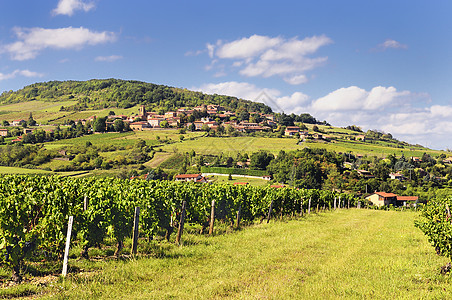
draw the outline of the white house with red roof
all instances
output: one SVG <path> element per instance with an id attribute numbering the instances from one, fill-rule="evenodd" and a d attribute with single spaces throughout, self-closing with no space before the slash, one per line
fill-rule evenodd
<path id="1" fill-rule="evenodd" d="M 374 205 L 379 206 L 387 206 L 391 205 L 396 206 L 406 206 L 411 203 L 411 204 L 415 204 L 418 200 L 418 196 L 398 196 L 397 194 L 382 192 L 376 192 L 366 197 L 366 199 L 373 203 Z"/>
<path id="2" fill-rule="evenodd" d="M 191 182 L 189 181 L 195 182 L 206 183 L 207 181 L 207 179 L 201 174 L 180 174 L 175 176 L 175 180 L 178 181 Z"/>

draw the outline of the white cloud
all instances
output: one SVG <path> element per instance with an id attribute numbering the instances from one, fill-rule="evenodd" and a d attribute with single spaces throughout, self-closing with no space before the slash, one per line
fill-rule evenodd
<path id="1" fill-rule="evenodd" d="M 250 100 L 264 103 L 269 106 L 275 111 L 280 112 L 285 111 L 296 112 L 300 113 L 304 111 L 303 105 L 307 104 L 309 97 L 301 92 L 296 92 L 289 96 L 280 97 L 281 93 L 280 91 L 276 89 L 260 88 L 253 84 L 242 82 L 230 81 L 232 82 L 224 82 L 216 84 L 213 83 L 205 84 L 199 87 L 191 88 L 194 90 L 198 90 L 207 93 L 233 96 L 247 100 Z"/>
<path id="2" fill-rule="evenodd" d="M 262 53 L 264 51 L 278 45 L 282 43 L 282 39 L 278 37 L 276 38 L 272 38 L 265 36 L 254 35 L 248 38 L 244 38 L 228 43 L 224 44 L 220 44 L 214 54 L 220 58 L 239 59 L 251 58 Z"/>
<path id="3" fill-rule="evenodd" d="M 116 37 L 115 33 L 106 31 L 100 32 L 96 32 L 82 27 L 78 28 L 71 27 L 54 29 L 36 28 L 23 28 L 15 27 L 14 31 L 18 41 L 7 45 L 3 47 L 2 52 L 8 52 L 13 60 L 26 60 L 35 58 L 40 52 L 46 49 L 80 49 L 88 45 L 96 45 L 115 41 Z"/>
<path id="4" fill-rule="evenodd" d="M 297 75 L 292 77 L 284 78 L 284 82 L 285 81 L 290 84 L 295 85 L 297 85 L 302 84 L 307 82 L 308 80 L 307 76 L 303 74 L 299 75 Z"/>
<path id="5" fill-rule="evenodd" d="M 113 62 L 121 59 L 124 57 L 117 55 L 112 55 L 110 56 L 99 56 L 95 58 L 95 61 L 102 62 Z"/>
<path id="6" fill-rule="evenodd" d="M 94 3 L 92 2 L 85 2 L 81 0 L 59 0 L 57 7 L 51 12 L 55 15 L 66 15 L 71 16 L 73 15 L 75 11 L 80 10 L 87 12 L 95 7 Z"/>
<path id="7" fill-rule="evenodd" d="M 355 86 L 345 88 L 341 88 L 332 92 L 327 95 L 316 100 L 312 104 L 312 108 L 318 111 L 345 111 L 368 110 L 374 110 L 383 109 L 389 106 L 393 106 L 401 103 L 405 97 L 409 97 L 411 94 L 407 91 L 398 92 L 394 87 L 382 87 L 380 86 L 372 88 L 370 92 Z"/>
<path id="8" fill-rule="evenodd" d="M 10 79 L 12 79 L 18 76 L 31 77 L 40 77 L 44 76 L 43 74 L 25 69 L 26 70 L 16 70 L 8 74 L 6 74 L 0 73 L 0 81 Z"/>
<path id="9" fill-rule="evenodd" d="M 307 57 L 318 51 L 321 47 L 332 43 L 331 39 L 324 35 L 318 36 L 308 37 L 301 40 L 297 38 L 286 39 L 281 37 L 272 37 L 256 35 L 243 38 L 230 42 L 225 42 L 220 40 L 215 44 L 207 44 L 206 48 L 210 58 L 214 61 L 219 60 L 232 60 L 231 67 L 239 70 L 239 74 L 249 77 L 268 77 L 277 76 L 281 77 L 288 83 L 294 85 L 304 84 L 308 81 L 307 77 L 305 73 L 324 64 L 327 61 L 328 57 Z"/>
<path id="10" fill-rule="evenodd" d="M 408 47 L 408 46 L 397 41 L 391 39 L 384 40 L 386 41 L 382 43 L 377 46 L 377 49 L 379 49 L 383 51 L 389 49 L 407 49 Z"/>
<path id="11" fill-rule="evenodd" d="M 224 82 L 216 84 L 214 83 L 205 84 L 199 87 L 194 87 L 191 89 L 205 92 L 203 93 L 226 95 L 233 96 L 247 100 L 257 101 L 262 92 L 265 93 L 271 97 L 275 97 L 279 95 L 280 91 L 273 89 L 266 89 L 268 88 L 261 89 L 253 84 L 242 82 L 230 81 L 232 82 Z"/>

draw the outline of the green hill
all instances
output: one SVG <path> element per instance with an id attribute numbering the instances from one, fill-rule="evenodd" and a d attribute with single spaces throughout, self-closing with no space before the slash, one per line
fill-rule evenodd
<path id="1" fill-rule="evenodd" d="M 99 110 L 107 108 L 130 108 L 139 104 L 144 105 L 150 110 L 159 109 L 166 111 L 182 107 L 193 107 L 205 104 L 215 104 L 234 111 L 241 109 L 258 112 L 269 113 L 273 110 L 265 104 L 223 95 L 210 95 L 189 90 L 137 81 L 113 79 L 94 79 L 86 81 L 52 81 L 32 84 L 17 91 L 8 91 L 0 94 L 0 105 L 19 103 L 33 101 L 58 102 L 73 102 L 63 106 L 62 110 L 69 111 Z"/>

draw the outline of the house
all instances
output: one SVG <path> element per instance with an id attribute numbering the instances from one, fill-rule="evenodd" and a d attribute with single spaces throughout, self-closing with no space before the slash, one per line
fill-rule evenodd
<path id="1" fill-rule="evenodd" d="M 140 131 L 146 128 L 150 128 L 150 127 L 149 123 L 144 121 L 139 121 L 141 122 L 135 122 L 130 124 L 130 128 L 133 130 L 138 130 Z"/>
<path id="2" fill-rule="evenodd" d="M 366 197 L 366 199 L 373 203 L 374 205 L 379 206 L 387 206 L 391 205 L 391 204 L 395 206 L 397 202 L 397 195 L 392 193 L 380 192 L 376 192 L 371 195 Z"/>
<path id="3" fill-rule="evenodd" d="M 26 134 L 33 133 L 33 129 L 29 128 L 24 128 L 23 133 Z"/>
<path id="4" fill-rule="evenodd" d="M 271 175 L 264 175 L 263 178 L 265 180 L 269 180 L 270 181 L 272 177 Z"/>
<path id="5" fill-rule="evenodd" d="M 247 185 L 250 183 L 246 182 L 237 182 L 233 183 L 233 185 Z"/>
<path id="6" fill-rule="evenodd" d="M 294 136 L 298 133 L 300 133 L 300 128 L 297 126 L 287 126 L 285 130 L 285 131 L 284 135 L 287 136 Z"/>
<path id="7" fill-rule="evenodd" d="M 164 115 L 165 120 L 167 118 L 173 118 L 177 116 L 177 113 L 172 111 L 168 111 L 170 112 L 166 112 Z"/>
<path id="8" fill-rule="evenodd" d="M 418 201 L 418 197 L 416 196 L 397 196 L 397 205 L 395 206 L 415 206 L 417 201 Z"/>
<path id="9" fill-rule="evenodd" d="M 196 121 L 192 123 L 195 125 L 195 130 L 202 130 L 202 126 L 204 125 L 204 122 L 199 121 Z"/>
<path id="10" fill-rule="evenodd" d="M 389 176 L 392 179 L 396 179 L 401 181 L 405 179 L 406 178 L 402 175 L 404 174 L 398 173 L 390 173 Z"/>
<path id="11" fill-rule="evenodd" d="M 19 126 L 25 123 L 26 123 L 26 121 L 22 119 L 18 119 L 20 120 L 13 120 L 11 124 L 13 125 L 11 126 Z"/>
<path id="12" fill-rule="evenodd" d="M 379 206 L 386 206 L 390 205 L 397 206 L 408 206 L 415 205 L 418 200 L 418 196 L 401 196 L 391 193 L 380 192 L 376 192 L 371 195 L 370 195 L 365 198 L 374 204 L 374 205 Z"/>
<path id="13" fill-rule="evenodd" d="M 421 162 L 422 160 L 418 157 L 411 157 L 411 160 L 414 162 Z"/>
<path id="14" fill-rule="evenodd" d="M 0 136 L 7 136 L 8 134 L 8 129 L 0 129 Z"/>
<path id="15" fill-rule="evenodd" d="M 364 142 L 365 142 L 365 135 L 356 135 L 355 138 L 355 140 L 360 140 Z"/>
<path id="16" fill-rule="evenodd" d="M 148 119 L 148 122 L 150 126 L 155 127 L 160 127 L 160 123 L 161 123 L 166 120 L 163 118 L 150 118 L 152 119 Z"/>
<path id="17" fill-rule="evenodd" d="M 207 179 L 201 174 L 180 174 L 175 176 L 175 180 L 178 181 L 191 182 L 189 181 L 195 182 L 206 183 L 207 181 Z"/>
<path id="18" fill-rule="evenodd" d="M 376 177 L 369 172 L 370 171 L 364 170 L 357 170 L 358 174 L 363 177 L 366 178 L 374 178 Z"/>

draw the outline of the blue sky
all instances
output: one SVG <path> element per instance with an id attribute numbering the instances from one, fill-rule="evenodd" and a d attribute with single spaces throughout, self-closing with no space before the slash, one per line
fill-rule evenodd
<path id="1" fill-rule="evenodd" d="M 246 99 L 266 102 L 276 111 L 300 113 L 307 112 L 336 126 L 358 125 L 365 129 L 377 129 L 392 133 L 396 138 L 438 149 L 452 149 L 452 54 L 452 42 L 450 37 L 452 1 L 271 1 L 188 1 L 24 0 L 0 2 L 0 91 L 16 90 L 35 82 L 55 80 L 86 80 L 96 78 L 110 78 L 131 79 L 241 97 Z"/>

